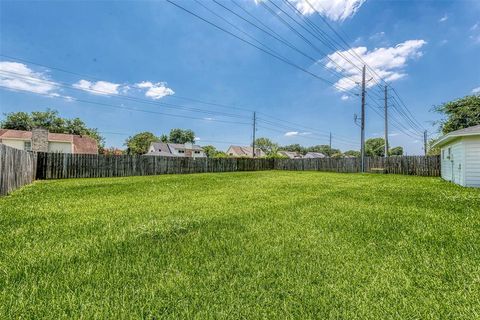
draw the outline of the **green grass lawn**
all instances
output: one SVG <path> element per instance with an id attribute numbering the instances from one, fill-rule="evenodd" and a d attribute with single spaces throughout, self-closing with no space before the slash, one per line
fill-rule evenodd
<path id="1" fill-rule="evenodd" d="M 284 318 L 393 319 L 471 319 L 480 317 L 480 190 L 462 188 L 434 178 L 400 176 L 271 171 L 261 172 L 173 175 L 121 178 L 42 181 L 26 187 L 0 200 L 0 319 L 119 318 L 222 318 L 275 319 Z"/>

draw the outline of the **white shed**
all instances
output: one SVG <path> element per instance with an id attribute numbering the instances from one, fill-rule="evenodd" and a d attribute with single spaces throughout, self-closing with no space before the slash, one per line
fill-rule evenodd
<path id="1" fill-rule="evenodd" d="M 470 187 L 480 187 L 480 125 L 476 125 L 471 127 L 451 132 L 443 136 L 434 143 L 433 147 L 441 147 L 441 174 L 442 178 L 460 185 Z"/>

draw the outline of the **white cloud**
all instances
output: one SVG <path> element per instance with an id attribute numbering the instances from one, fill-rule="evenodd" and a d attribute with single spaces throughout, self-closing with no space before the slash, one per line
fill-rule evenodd
<path id="1" fill-rule="evenodd" d="M 448 42 L 449 41 L 445 39 L 439 42 L 440 47 L 441 46 L 446 45 Z"/>
<path id="2" fill-rule="evenodd" d="M 393 47 L 379 48 L 370 51 L 365 47 L 358 47 L 350 49 L 347 51 L 338 51 L 327 56 L 331 59 L 325 64 L 329 68 L 334 69 L 347 75 L 336 82 L 336 88 L 351 89 L 357 86 L 351 79 L 357 82 L 361 82 L 361 70 L 343 58 L 346 56 L 349 57 L 358 55 L 371 68 L 376 72 L 369 71 L 369 76 L 378 79 L 379 77 L 388 82 L 391 82 L 407 76 L 403 69 L 407 64 L 407 60 L 421 57 L 423 55 L 420 49 L 427 43 L 423 40 L 408 40 Z M 370 81 L 367 86 L 373 86 L 376 81 Z"/>
<path id="3" fill-rule="evenodd" d="M 448 20 L 448 15 L 446 14 L 441 18 L 440 17 L 439 22 L 444 22 Z"/>
<path id="4" fill-rule="evenodd" d="M 59 94 L 53 92 L 57 90 L 57 84 L 54 82 L 49 80 L 43 73 L 35 72 L 24 64 L 16 62 L 2 61 L 0 63 L 0 85 L 9 89 L 14 90 L 26 91 L 39 94 L 42 94 L 54 97 Z"/>
<path id="5" fill-rule="evenodd" d="M 149 97 L 155 100 L 160 99 L 164 97 L 169 95 L 173 95 L 175 92 L 170 88 L 168 88 L 166 83 L 164 82 L 153 83 L 149 81 L 142 81 L 144 82 L 138 83 L 135 85 L 137 88 L 146 89 L 145 96 Z"/>
<path id="6" fill-rule="evenodd" d="M 112 82 L 103 81 L 91 82 L 83 79 L 72 85 L 74 86 L 73 87 L 95 94 L 102 95 L 114 95 L 119 94 L 119 90 L 120 84 L 110 83 Z"/>
<path id="7" fill-rule="evenodd" d="M 297 8 L 301 12 L 305 15 L 309 15 L 313 14 L 317 11 L 331 20 L 338 21 L 342 21 L 354 15 L 366 0 L 290 0 Z"/>
<path id="8" fill-rule="evenodd" d="M 479 28 L 479 24 L 477 23 L 473 25 L 470 29 L 472 31 L 477 30 Z"/>
<path id="9" fill-rule="evenodd" d="M 344 101 L 349 99 L 349 96 L 347 95 L 342 95 L 341 97 L 341 101 L 342 99 Z"/>
<path id="10" fill-rule="evenodd" d="M 215 119 L 211 117 L 204 117 L 203 120 L 211 121 Z"/>
<path id="11" fill-rule="evenodd" d="M 288 137 L 295 136 L 300 136 L 309 135 L 312 133 L 310 132 L 301 132 L 293 131 L 289 131 L 284 134 L 284 136 Z"/>
<path id="12" fill-rule="evenodd" d="M 478 88 L 474 88 L 472 91 L 473 94 L 480 94 L 480 87 L 476 87 Z"/>
<path id="13" fill-rule="evenodd" d="M 400 134 L 398 133 L 389 133 L 388 136 L 392 137 L 397 136 Z"/>

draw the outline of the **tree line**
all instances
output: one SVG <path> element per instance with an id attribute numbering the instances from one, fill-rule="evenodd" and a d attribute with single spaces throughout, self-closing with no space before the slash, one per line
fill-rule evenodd
<path id="1" fill-rule="evenodd" d="M 152 142 L 187 143 L 195 143 L 195 133 L 188 129 L 172 129 L 169 133 L 158 136 L 150 132 L 141 132 L 127 138 L 124 143 L 126 150 L 115 148 L 106 148 L 104 138 L 97 129 L 88 127 L 84 121 L 77 117 L 72 119 L 61 117 L 57 110 L 47 109 L 46 111 L 20 112 L 13 112 L 4 114 L 4 118 L 0 123 L 0 128 L 29 131 L 37 127 L 43 127 L 53 133 L 62 133 L 89 136 L 96 140 L 99 148 L 99 153 L 110 154 L 145 154 Z M 444 116 L 436 123 L 439 134 L 445 134 L 457 130 L 480 124 L 480 94 L 463 97 L 434 107 L 431 110 Z M 318 152 L 330 157 L 360 156 L 360 152 L 356 150 L 348 150 L 343 153 L 340 149 L 332 148 L 328 145 L 303 146 L 299 144 L 293 144 L 281 146 L 268 138 L 262 137 L 255 140 L 255 144 L 270 157 L 278 157 L 279 150 L 297 152 L 304 155 L 308 152 Z M 366 156 L 384 156 L 385 142 L 383 138 L 372 138 L 366 140 Z M 202 147 L 208 157 L 227 157 L 226 153 L 218 150 L 212 145 Z M 389 149 L 389 155 L 403 155 L 403 148 L 400 146 Z M 429 147 L 428 154 L 432 155 L 439 154 L 439 150 Z M 436 139 L 430 139 L 429 146 L 434 143 Z"/>

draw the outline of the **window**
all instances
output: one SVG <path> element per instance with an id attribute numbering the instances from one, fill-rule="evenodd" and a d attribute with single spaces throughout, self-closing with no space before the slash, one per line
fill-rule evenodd
<path id="1" fill-rule="evenodd" d="M 448 148 L 448 152 L 447 159 L 451 159 L 451 148 Z"/>
<path id="2" fill-rule="evenodd" d="M 25 141 L 24 144 L 24 150 L 27 151 L 31 151 L 31 142 L 29 141 Z"/>
<path id="3" fill-rule="evenodd" d="M 183 150 L 178 150 L 178 153 L 183 154 L 186 152 Z"/>
<path id="4" fill-rule="evenodd" d="M 195 154 L 200 154 L 200 151 L 194 151 Z"/>

